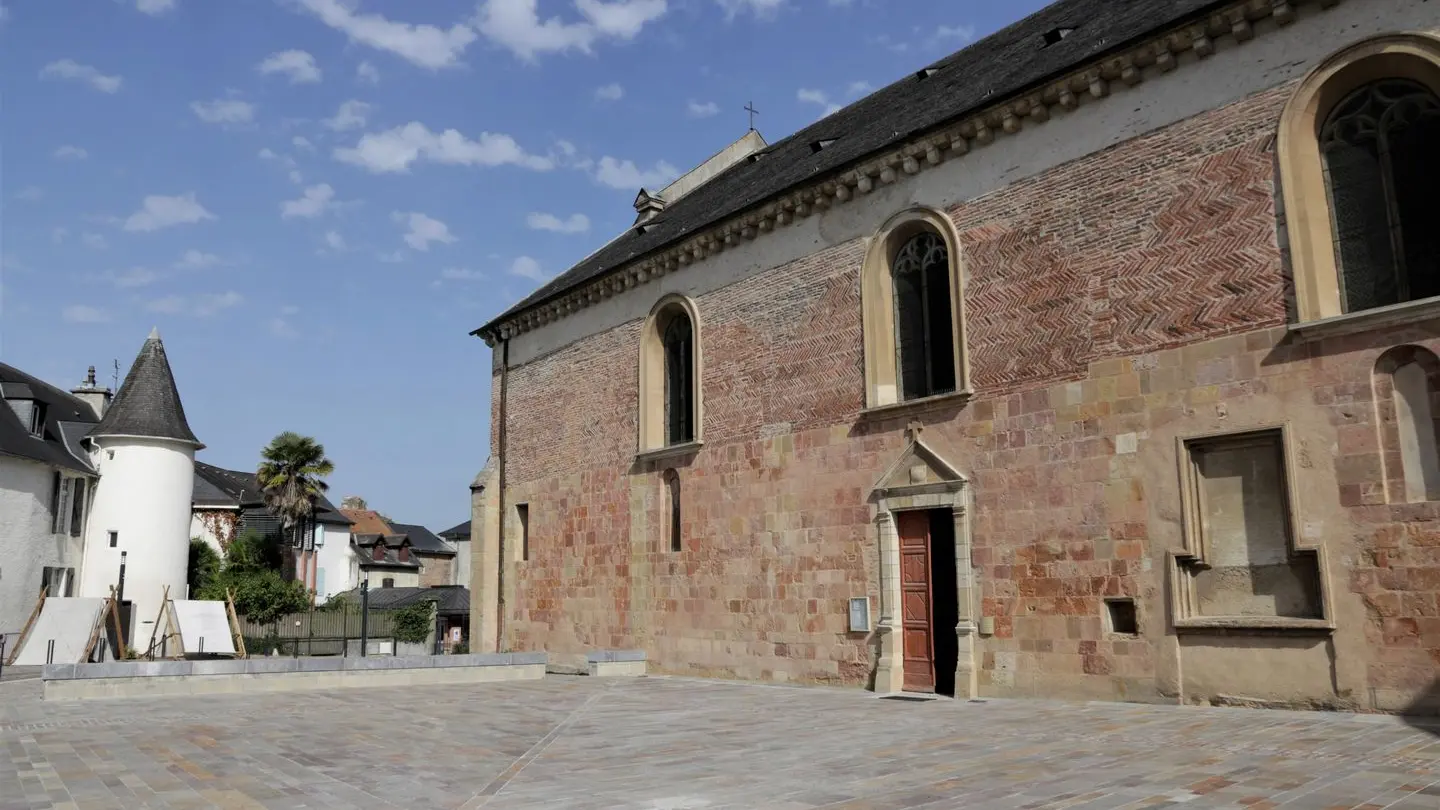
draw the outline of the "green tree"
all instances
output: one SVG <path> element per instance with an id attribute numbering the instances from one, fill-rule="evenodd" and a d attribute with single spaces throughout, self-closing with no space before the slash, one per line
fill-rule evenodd
<path id="1" fill-rule="evenodd" d="M 425 600 L 392 611 L 393 627 L 393 635 L 398 641 L 408 643 L 420 643 L 426 641 L 434 624 L 434 613 L 436 602 L 432 600 Z"/>
<path id="2" fill-rule="evenodd" d="M 222 562 L 220 555 L 207 543 L 199 537 L 194 537 L 190 542 L 187 576 L 187 582 L 191 593 L 198 593 L 220 573 Z"/>
<path id="3" fill-rule="evenodd" d="M 246 530 L 233 540 L 227 549 L 224 561 L 218 572 L 199 588 L 196 598 L 210 600 L 225 600 L 230 593 L 234 595 L 236 612 L 259 624 L 270 624 L 285 614 L 303 611 L 309 607 L 309 595 L 302 582 L 285 579 L 279 571 L 280 554 L 276 544 L 253 530 Z"/>
<path id="4" fill-rule="evenodd" d="M 334 472 L 334 465 L 325 455 L 323 446 L 312 438 L 287 431 L 276 436 L 262 452 L 262 460 L 257 469 L 257 477 L 265 504 L 271 513 L 279 517 L 283 528 L 293 541 L 298 540 L 300 532 L 312 518 L 316 501 L 329 487 L 323 479 Z"/>

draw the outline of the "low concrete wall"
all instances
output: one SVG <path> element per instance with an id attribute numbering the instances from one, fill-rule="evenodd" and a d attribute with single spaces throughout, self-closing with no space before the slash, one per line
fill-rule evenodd
<path id="1" fill-rule="evenodd" d="M 459 684 L 542 679 L 545 673 L 546 655 L 542 652 L 435 656 L 365 658 L 259 658 L 243 660 L 171 661 L 47 665 L 42 672 L 45 700 L 127 697 L 284 692 L 311 689 Z"/>
<path id="2" fill-rule="evenodd" d="M 619 651 L 597 651 L 587 654 L 588 675 L 601 677 L 642 676 L 647 674 L 647 659 L 644 650 L 621 650 Z"/>

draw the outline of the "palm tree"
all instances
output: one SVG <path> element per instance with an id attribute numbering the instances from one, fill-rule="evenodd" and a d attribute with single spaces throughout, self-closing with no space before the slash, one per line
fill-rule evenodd
<path id="1" fill-rule="evenodd" d="M 291 534 L 292 541 L 299 540 L 299 531 L 312 518 L 316 499 L 328 489 L 328 484 L 322 478 L 333 473 L 334 465 L 325 455 L 323 446 L 312 438 L 287 431 L 276 436 L 262 452 L 262 461 L 257 470 L 257 477 L 265 503 L 270 512 L 280 518 L 282 527 Z"/>

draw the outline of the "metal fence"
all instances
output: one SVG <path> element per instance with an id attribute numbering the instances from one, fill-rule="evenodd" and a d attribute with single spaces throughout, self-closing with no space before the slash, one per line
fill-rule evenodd
<path id="1" fill-rule="evenodd" d="M 238 617 L 247 652 L 251 655 L 268 655 L 277 650 L 282 655 L 345 655 L 348 641 L 361 640 L 362 626 L 368 639 L 393 638 L 394 622 L 392 611 L 370 609 L 367 619 L 362 617 L 362 612 L 358 607 L 339 610 L 315 610 L 283 616 L 273 622 L 264 624 L 252 621 L 246 615 Z M 358 649 L 357 644 L 349 644 L 352 650 Z"/>

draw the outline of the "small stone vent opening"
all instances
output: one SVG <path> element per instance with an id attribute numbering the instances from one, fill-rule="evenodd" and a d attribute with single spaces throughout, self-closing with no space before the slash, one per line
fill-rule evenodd
<path id="1" fill-rule="evenodd" d="M 1132 598 L 1106 600 L 1108 626 L 1109 632 L 1128 635 L 1138 635 L 1139 633 L 1136 603 Z"/>

